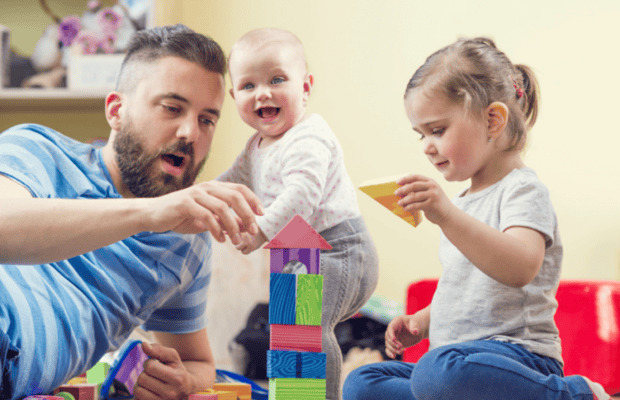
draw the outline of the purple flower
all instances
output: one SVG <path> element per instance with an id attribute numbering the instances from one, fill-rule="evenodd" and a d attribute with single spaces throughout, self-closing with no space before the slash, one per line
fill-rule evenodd
<path id="1" fill-rule="evenodd" d="M 80 31 L 75 40 L 74 44 L 79 45 L 81 50 L 80 53 L 83 54 L 94 54 L 96 53 L 100 43 L 99 38 L 92 33 L 87 31 Z"/>
<path id="2" fill-rule="evenodd" d="M 66 17 L 60 22 L 59 27 L 59 38 L 64 46 L 70 46 L 71 44 L 78 34 L 81 28 L 81 23 L 80 18 L 74 15 L 71 15 Z"/>
<path id="3" fill-rule="evenodd" d="M 98 22 L 103 32 L 108 33 L 114 32 L 122 25 L 123 17 L 111 8 L 105 8 L 98 12 L 97 17 Z"/>
<path id="4" fill-rule="evenodd" d="M 115 51 L 115 47 L 116 35 L 113 33 L 105 33 L 100 41 L 99 46 L 99 47 L 104 53 L 109 54 L 114 53 Z"/>

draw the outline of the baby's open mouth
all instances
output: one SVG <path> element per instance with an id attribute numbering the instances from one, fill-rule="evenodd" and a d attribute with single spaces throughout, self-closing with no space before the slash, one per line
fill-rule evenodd
<path id="1" fill-rule="evenodd" d="M 276 117 L 278 114 L 280 109 L 275 107 L 263 107 L 259 109 L 258 109 L 257 113 L 260 118 L 264 118 L 267 119 Z"/>

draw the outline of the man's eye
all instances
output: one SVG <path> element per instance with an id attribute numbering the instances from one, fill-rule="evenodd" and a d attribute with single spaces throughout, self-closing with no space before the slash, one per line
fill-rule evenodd
<path id="1" fill-rule="evenodd" d="M 171 113 L 177 113 L 177 114 L 182 110 L 178 107 L 166 105 L 163 105 L 163 108 L 167 111 Z"/>
<path id="2" fill-rule="evenodd" d="M 208 118 L 200 118 L 200 122 L 203 124 L 210 126 L 215 125 L 215 123 L 212 119 Z"/>

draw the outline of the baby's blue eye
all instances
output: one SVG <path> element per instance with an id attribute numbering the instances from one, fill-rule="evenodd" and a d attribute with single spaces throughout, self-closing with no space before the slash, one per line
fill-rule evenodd
<path id="1" fill-rule="evenodd" d="M 279 84 L 284 82 L 284 79 L 281 77 L 276 77 L 272 79 L 272 84 Z"/>
<path id="2" fill-rule="evenodd" d="M 250 83 L 245 84 L 242 88 L 242 90 L 248 90 L 254 88 L 254 85 Z"/>
<path id="3" fill-rule="evenodd" d="M 444 133 L 445 132 L 445 128 L 435 128 L 432 130 L 432 134 L 435 135 L 440 135 Z"/>

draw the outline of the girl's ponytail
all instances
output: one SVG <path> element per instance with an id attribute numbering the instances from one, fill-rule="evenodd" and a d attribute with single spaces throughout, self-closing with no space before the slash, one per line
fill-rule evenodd
<path id="1" fill-rule="evenodd" d="M 519 64 L 514 67 L 520 73 L 522 80 L 522 87 L 524 92 L 522 109 L 524 113 L 525 121 L 528 127 L 531 128 L 536 121 L 538 113 L 539 103 L 539 85 L 534 73 L 530 67 L 522 64 Z"/>

